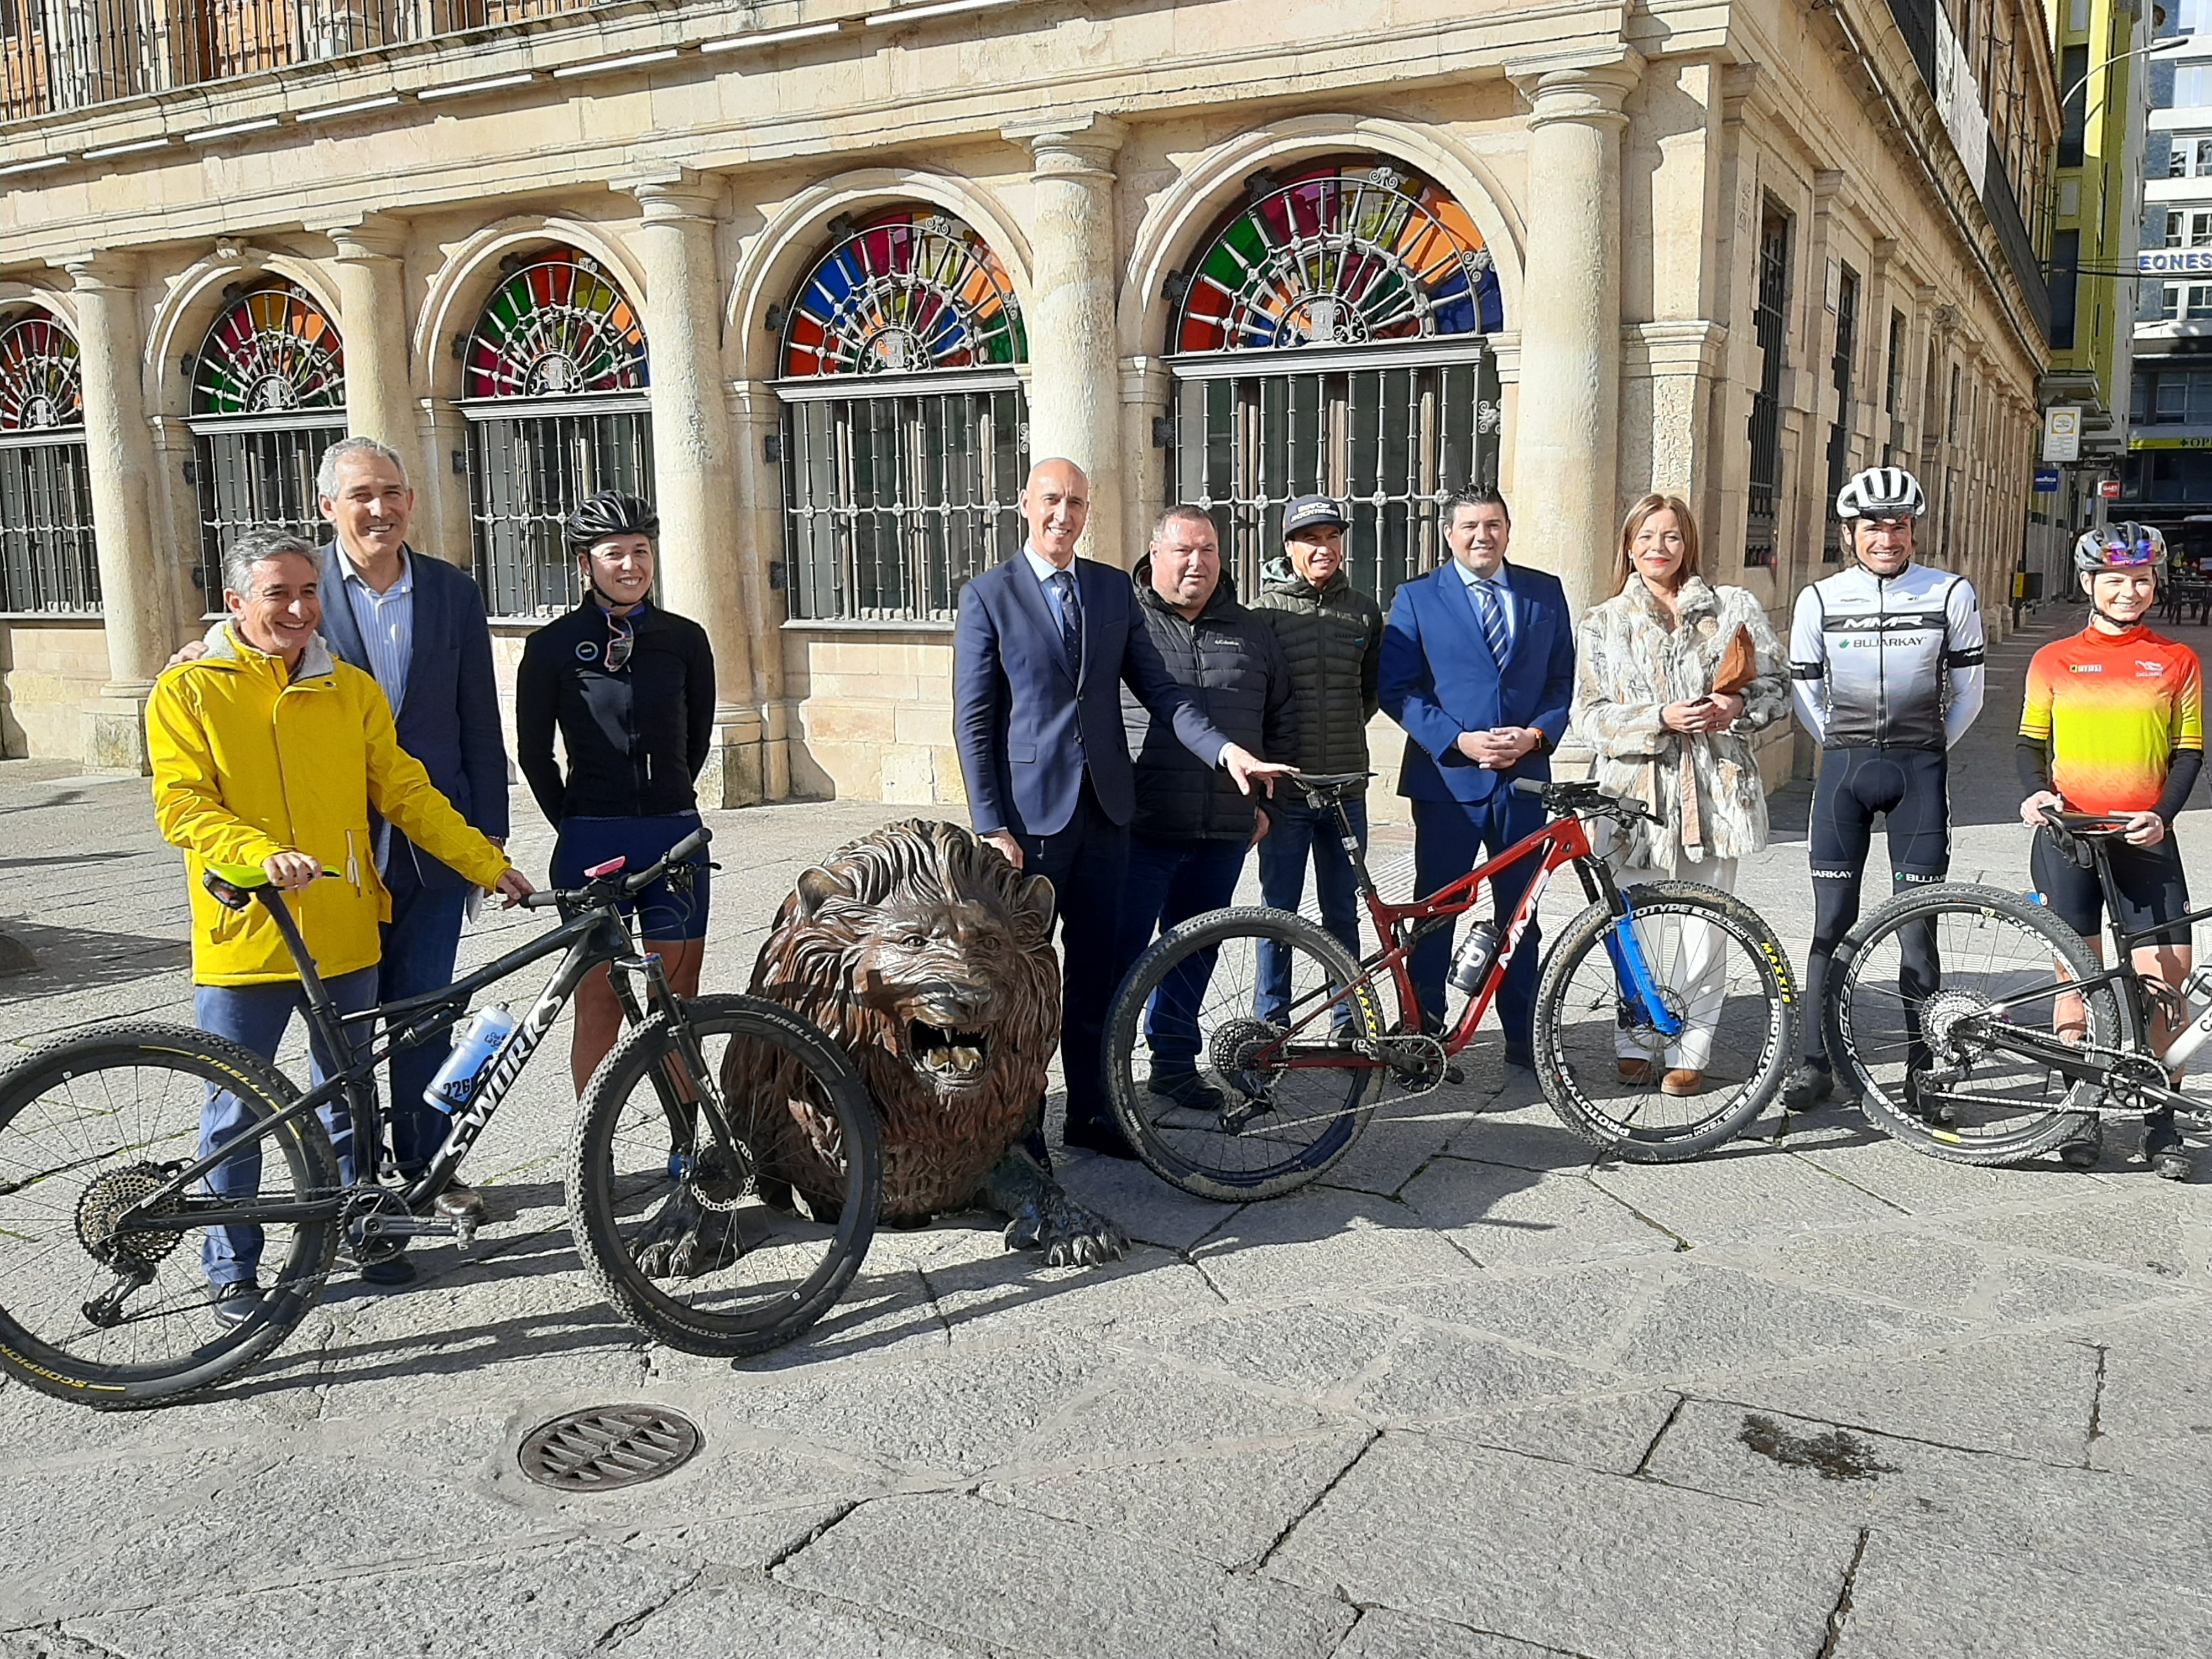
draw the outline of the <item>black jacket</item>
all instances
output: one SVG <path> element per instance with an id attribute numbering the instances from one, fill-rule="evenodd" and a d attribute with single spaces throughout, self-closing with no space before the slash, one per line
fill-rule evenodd
<path id="1" fill-rule="evenodd" d="M 1296 763 L 1304 770 L 1323 775 L 1366 771 L 1370 766 L 1365 728 L 1379 708 L 1379 681 L 1383 616 L 1375 599 L 1354 588 L 1340 569 L 1318 591 L 1295 571 L 1286 557 L 1279 557 L 1264 567 L 1261 594 L 1252 602 L 1252 612 L 1273 627 L 1290 666 L 1298 702 L 1301 738 Z"/>
<path id="2" fill-rule="evenodd" d="M 1133 572 L 1139 614 L 1175 682 L 1192 690 L 1197 708 L 1231 740 L 1264 760 L 1278 760 L 1297 752 L 1299 726 L 1290 670 L 1272 629 L 1237 601 L 1231 580 L 1224 570 L 1209 605 L 1194 623 L 1184 619 L 1152 590 L 1148 555 Z M 1243 794 L 1224 769 L 1206 767 L 1170 729 L 1157 726 L 1126 686 L 1121 695 L 1134 772 L 1136 805 L 1130 830 L 1157 839 L 1249 840 L 1254 829 L 1255 798 Z"/>
<path id="3" fill-rule="evenodd" d="M 570 817 L 654 817 L 695 809 L 694 782 L 708 753 L 715 702 L 714 672 L 708 639 L 699 624 L 647 605 L 631 613 L 635 643 L 629 660 L 618 673 L 604 667 L 611 618 L 590 599 L 532 635 L 526 647 L 517 678 L 518 763 L 543 812 L 556 825 Z M 552 738 L 557 723 L 568 768 L 565 781 L 554 760 Z"/>

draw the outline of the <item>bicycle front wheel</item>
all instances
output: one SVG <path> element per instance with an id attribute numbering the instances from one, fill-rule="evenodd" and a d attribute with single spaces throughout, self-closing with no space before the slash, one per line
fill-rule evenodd
<path id="1" fill-rule="evenodd" d="M 2118 1046 L 2122 1024 L 2112 983 L 2075 988 L 2100 969 L 2081 938 L 2046 908 L 2002 890 L 1966 883 L 1914 888 L 1884 905 L 1840 943 L 1829 971 L 1826 1035 L 1829 1051 L 1874 1125 L 1916 1149 L 1959 1163 L 2001 1165 L 2036 1156 L 2080 1135 L 2094 1119 L 2079 1109 L 2076 1085 L 2014 1036 L 2025 1032 L 2071 1045 Z"/>
<path id="2" fill-rule="evenodd" d="M 207 1195 L 210 1182 L 228 1198 L 307 1204 L 334 1199 L 339 1185 L 334 1155 L 320 1121 L 308 1114 L 256 1140 L 239 1138 L 297 1099 L 296 1091 L 271 1065 L 224 1039 L 186 1028 L 132 1024 L 46 1044 L 0 1074 L 0 1370 L 38 1391 L 101 1408 L 140 1407 L 181 1400 L 245 1369 L 276 1346 L 318 1300 L 337 1248 L 333 1218 L 301 1219 L 216 1231 L 180 1213 L 174 1229 L 125 1231 L 118 1224 L 204 1152 L 204 1123 L 239 1149 L 182 1198 Z M 258 1277 L 264 1291 L 259 1316 L 228 1328 L 213 1319 L 214 1279 Z"/>
<path id="3" fill-rule="evenodd" d="M 1623 889 L 1632 915 L 1624 925 L 1600 902 L 1575 919 L 1546 961 L 1538 986 L 1533 1039 L 1541 1087 L 1558 1116 L 1591 1144 L 1626 1160 L 1656 1163 L 1691 1158 L 1723 1143 L 1759 1115 L 1781 1087 L 1799 1031 L 1796 994 L 1779 940 L 1756 912 L 1735 896 L 1696 883 L 1668 880 Z"/>
<path id="4" fill-rule="evenodd" d="M 1368 983 L 1343 945 L 1322 928 L 1291 912 L 1254 907 L 1215 911 L 1185 922 L 1158 940 L 1131 969 L 1109 1015 L 1106 1067 L 1109 1096 L 1124 1132 L 1145 1164 L 1163 1179 L 1197 1196 L 1232 1202 L 1273 1197 L 1303 1186 L 1346 1154 L 1364 1124 L 1363 1103 L 1376 1073 L 1353 1046 L 1369 1038 L 1378 1018 Z"/>
<path id="5" fill-rule="evenodd" d="M 882 1151 L 873 1104 L 848 1058 L 812 1024 L 773 1004 L 746 996 L 718 994 L 683 1005 L 710 1076 L 718 1079 L 739 1145 L 720 1145 L 689 1081 L 676 1030 L 664 1014 L 629 1030 L 586 1086 L 572 1146 L 568 1196 L 575 1238 L 590 1278 L 623 1317 L 670 1348 L 730 1358 L 763 1352 L 796 1339 L 835 1304 L 860 1267 L 872 1240 L 881 1204 Z"/>

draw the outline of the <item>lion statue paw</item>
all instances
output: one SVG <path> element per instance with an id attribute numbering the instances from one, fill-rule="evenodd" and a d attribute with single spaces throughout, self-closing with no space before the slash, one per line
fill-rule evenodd
<path id="1" fill-rule="evenodd" d="M 633 1255 L 641 1271 L 653 1279 L 689 1278 L 733 1266 L 743 1252 L 734 1212 L 708 1210 L 701 1203 L 691 1182 L 677 1183 L 633 1247 Z"/>
<path id="2" fill-rule="evenodd" d="M 978 1196 L 1010 1217 L 1004 1236 L 1009 1249 L 1039 1249 L 1050 1267 L 1092 1267 L 1124 1257 L 1131 1242 L 1119 1224 L 1075 1200 L 1022 1149 L 1017 1147 L 988 1176 Z"/>

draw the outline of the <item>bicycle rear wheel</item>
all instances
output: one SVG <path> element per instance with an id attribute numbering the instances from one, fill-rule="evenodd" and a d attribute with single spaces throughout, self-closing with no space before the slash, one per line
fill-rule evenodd
<path id="1" fill-rule="evenodd" d="M 1359 969 L 1333 935 L 1291 912 L 1253 907 L 1215 911 L 1185 922 L 1157 941 L 1135 964 L 1119 990 L 1109 1022 L 1107 1083 L 1118 1120 L 1140 1158 L 1161 1178 L 1195 1195 L 1233 1203 L 1272 1197 L 1302 1187 L 1346 1154 L 1365 1121 L 1362 1105 L 1377 1073 L 1352 1047 L 1370 1036 L 1377 1015 Z"/>
<path id="2" fill-rule="evenodd" d="M 687 1104 L 676 1033 L 664 1014 L 629 1030 L 586 1086 L 572 1146 L 568 1198 L 575 1237 L 589 1276 L 623 1317 L 670 1348 L 732 1358 L 766 1352 L 796 1339 L 834 1304 L 860 1267 L 873 1236 L 881 1201 L 882 1155 L 873 1104 L 848 1058 L 813 1024 L 777 1006 L 745 996 L 719 994 L 684 1004 L 710 1075 L 717 1078 L 742 1146 L 715 1145 L 707 1117 Z"/>
<path id="3" fill-rule="evenodd" d="M 185 1028 L 133 1023 L 40 1046 L 0 1075 L 0 1370 L 35 1390 L 96 1407 L 132 1407 L 179 1401 L 246 1368 L 278 1345 L 318 1300 L 337 1248 L 334 1218 L 268 1224 L 261 1228 L 262 1316 L 229 1330 L 211 1318 L 212 1292 L 202 1253 L 210 1230 L 183 1219 L 173 1231 L 120 1233 L 114 1221 L 201 1155 L 203 1107 L 216 1091 L 234 1098 L 251 1123 L 263 1122 L 299 1097 L 290 1083 L 264 1060 L 217 1036 Z M 332 1198 L 339 1188 L 335 1158 L 320 1121 L 307 1114 L 253 1144 L 262 1197 L 288 1202 Z M 218 1170 L 237 1194 L 252 1192 L 243 1150 Z"/>
<path id="4" fill-rule="evenodd" d="M 1796 991 L 1779 940 L 1755 911 L 1731 895 L 1692 882 L 1667 881 L 1623 889 L 1632 914 L 1629 923 L 1655 995 L 1677 1034 L 1663 1035 L 1644 998 L 1623 992 L 1624 942 L 1605 903 L 1593 904 L 1571 924 L 1545 963 L 1537 991 L 1534 1036 L 1537 1071 L 1547 1098 L 1561 1120 L 1595 1146 L 1632 1162 L 1679 1162 L 1722 1145 L 1759 1115 L 1782 1085 L 1800 1030 Z"/>
<path id="5" fill-rule="evenodd" d="M 2079 1136 L 2095 1118 L 2080 1109 L 2076 1088 L 2047 1062 L 2005 1042 L 2007 1027 L 2112 1047 L 2120 1042 L 2120 1012 L 2110 982 L 2080 992 L 2068 988 L 2100 971 L 2081 938 L 2045 908 L 2002 890 L 1966 883 L 1914 888 L 1883 906 L 1840 943 L 1829 971 L 1826 1034 L 1829 1050 L 1874 1125 L 1918 1151 L 1963 1164 L 2002 1164 L 2031 1158 Z"/>

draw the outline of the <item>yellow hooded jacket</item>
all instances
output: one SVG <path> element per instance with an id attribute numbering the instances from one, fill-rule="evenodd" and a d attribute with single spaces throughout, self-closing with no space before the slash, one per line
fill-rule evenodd
<path id="1" fill-rule="evenodd" d="M 195 983 L 229 987 L 297 980 L 298 972 L 271 919 L 259 902 L 240 913 L 218 905 L 201 883 L 210 862 L 258 866 L 276 852 L 303 852 L 340 874 L 288 896 L 319 973 L 326 979 L 377 964 L 380 957 L 380 923 L 391 918 L 391 900 L 377 873 L 369 825 L 372 805 L 424 850 L 487 889 L 508 869 L 508 860 L 437 792 L 421 763 L 399 747 L 387 701 L 373 677 L 333 658 L 318 635 L 289 678 L 283 660 L 249 647 L 228 623 L 211 630 L 207 654 L 163 673 L 146 709 L 156 822 L 165 840 L 185 851 L 191 888 Z"/>

